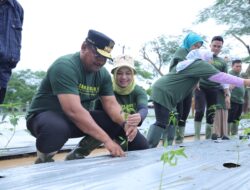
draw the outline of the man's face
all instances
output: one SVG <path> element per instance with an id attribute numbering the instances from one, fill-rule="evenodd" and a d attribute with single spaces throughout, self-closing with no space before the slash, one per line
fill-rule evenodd
<path id="1" fill-rule="evenodd" d="M 81 56 L 81 59 L 83 59 L 85 66 L 86 70 L 90 72 L 96 72 L 100 70 L 105 64 L 107 60 L 107 58 L 101 55 L 97 52 L 95 47 L 92 45 L 83 45 L 81 53 L 82 51 L 83 56 Z"/>
<path id="2" fill-rule="evenodd" d="M 236 63 L 232 66 L 232 70 L 237 73 L 240 73 L 242 69 L 242 64 L 240 63 Z"/>
<path id="3" fill-rule="evenodd" d="M 220 41 L 214 40 L 216 41 L 212 41 L 210 45 L 211 51 L 214 52 L 214 55 L 218 55 L 220 53 L 223 46 L 223 42 L 221 41 Z"/>

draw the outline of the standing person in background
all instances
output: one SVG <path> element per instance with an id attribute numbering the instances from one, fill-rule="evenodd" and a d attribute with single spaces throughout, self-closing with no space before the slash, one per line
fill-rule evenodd
<path id="1" fill-rule="evenodd" d="M 210 109 L 214 109 L 215 113 L 213 126 L 212 131 L 212 137 L 211 135 L 212 140 L 217 140 L 218 136 L 219 137 L 223 140 L 229 140 L 228 133 L 228 122 L 227 124 L 228 118 L 228 111 L 230 108 L 230 95 L 229 86 L 228 84 L 225 84 L 221 85 L 221 87 L 223 89 L 219 90 L 219 91 L 217 95 L 217 102 L 216 106 L 214 106 Z M 225 55 L 224 60 L 226 63 L 227 64 L 229 63 L 229 59 L 227 55 L 226 57 Z"/>
<path id="2" fill-rule="evenodd" d="M 214 67 L 209 63 L 213 58 L 213 53 L 206 50 L 196 49 L 191 51 L 190 51 L 185 60 L 178 63 L 176 67 L 172 71 L 158 79 L 152 86 L 152 93 L 151 98 L 154 104 L 155 116 L 156 122 L 150 127 L 151 133 L 154 132 L 156 133 L 149 136 L 148 135 L 148 139 L 150 148 L 156 147 L 160 140 L 162 132 L 166 128 L 169 121 L 169 113 L 175 108 L 177 104 L 185 98 L 193 89 L 197 84 L 200 78 L 205 78 L 212 81 L 220 83 L 224 83 L 233 84 L 237 86 L 250 85 L 250 79 L 241 79 L 237 77 L 221 72 Z M 153 127 L 157 128 L 156 131 Z"/>
<path id="3" fill-rule="evenodd" d="M 223 91 L 222 86 L 224 86 L 224 94 L 227 106 L 230 102 L 229 95 L 228 97 L 229 92 L 228 85 L 222 85 L 216 82 L 214 82 L 204 78 L 202 78 L 199 83 L 199 86 L 196 88 L 195 93 L 195 121 L 194 125 L 195 133 L 195 140 L 199 140 L 200 138 L 200 133 L 202 120 L 205 112 L 205 107 L 206 109 L 206 127 L 205 131 L 206 135 L 206 139 L 210 139 L 211 137 L 212 130 L 214 119 L 215 111 L 216 110 L 212 108 L 217 105 L 217 97 L 220 90 Z M 210 48 L 214 55 L 213 60 L 210 64 L 220 71 L 223 72 L 227 73 L 227 65 L 223 58 L 218 57 L 219 52 L 220 53 L 223 46 L 224 41 L 222 37 L 220 36 L 214 36 L 211 41 Z"/>
<path id="4" fill-rule="evenodd" d="M 244 101 L 245 89 L 244 87 L 237 87 L 230 85 L 231 95 L 231 108 L 229 109 L 228 126 L 228 134 L 231 135 L 237 135 L 238 131 L 238 127 L 243 108 Z M 232 61 L 232 70 L 229 71 L 229 74 L 239 77 L 241 77 L 242 65 L 242 61 L 238 59 Z"/>
<path id="5" fill-rule="evenodd" d="M 168 144 L 168 145 L 172 145 L 175 136 L 175 132 L 176 130 L 176 137 L 175 142 L 178 144 L 182 143 L 184 138 L 185 128 L 186 121 L 190 111 L 192 100 L 192 92 L 186 96 L 184 100 L 178 103 L 176 108 L 177 114 L 177 122 L 178 124 L 175 129 L 175 126 L 171 123 L 166 129 L 164 136 L 167 136 Z M 179 62 L 185 60 L 185 59 L 187 55 L 191 50 L 198 49 L 202 46 L 203 42 L 203 41 L 202 37 L 195 33 L 191 32 L 184 39 L 182 44 L 180 48 L 176 50 L 170 65 L 170 72 L 175 68 L 178 63 Z M 163 130 L 161 128 L 157 129 L 159 128 L 152 126 L 149 128 L 154 129 L 154 130 L 149 130 L 148 138 L 152 138 L 150 136 L 157 133 L 153 131 L 156 130 L 160 132 Z"/>
<path id="6" fill-rule="evenodd" d="M 10 79 L 13 70 L 16 66 L 20 59 L 22 29 L 24 12 L 22 6 L 15 0 L 0 0 L 0 103 L 1 105 L 4 101 L 5 96 L 9 79 Z"/>
<path id="7" fill-rule="evenodd" d="M 145 90 L 136 84 L 134 76 L 136 73 L 134 66 L 134 61 L 131 56 L 123 55 L 115 58 L 114 61 L 114 67 L 111 72 L 113 75 L 112 83 L 115 96 L 118 102 L 122 107 L 123 112 L 127 115 L 126 122 L 137 127 L 141 125 L 143 121 L 146 117 L 148 112 L 147 103 L 148 103 L 147 96 Z M 122 144 L 121 145 L 124 151 L 129 150 L 137 150 L 148 149 L 148 143 L 145 137 L 138 131 L 136 137 L 133 141 Z M 66 160 L 71 160 L 83 158 L 89 155 L 93 149 L 91 145 L 91 147 L 79 147 L 73 150 L 67 155 Z M 102 143 L 94 138 L 89 136 L 82 139 L 82 144 L 92 144 L 96 147 L 100 146 Z M 126 139 L 126 135 L 124 131 L 120 131 L 120 133 L 113 139 L 120 143 L 121 139 Z M 102 104 L 99 100 L 95 102 L 95 110 L 103 110 Z M 125 145 L 128 144 L 127 148 Z"/>

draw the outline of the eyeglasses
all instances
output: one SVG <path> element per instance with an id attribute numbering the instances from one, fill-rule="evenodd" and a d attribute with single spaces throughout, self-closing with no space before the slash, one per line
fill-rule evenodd
<path id="1" fill-rule="evenodd" d="M 92 52 L 96 60 L 104 62 L 108 61 L 107 60 L 107 58 L 101 55 L 97 52 L 96 47 L 95 47 L 92 45 L 90 45 Z"/>

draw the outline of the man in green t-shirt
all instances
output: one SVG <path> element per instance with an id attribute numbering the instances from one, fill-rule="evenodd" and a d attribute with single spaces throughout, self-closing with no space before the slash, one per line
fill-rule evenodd
<path id="1" fill-rule="evenodd" d="M 228 119 L 228 134 L 231 135 L 237 135 L 238 131 L 238 127 L 243 108 L 244 101 L 245 89 L 244 87 L 240 87 L 230 86 L 231 92 L 231 106 L 229 110 Z M 242 61 L 238 59 L 232 61 L 232 70 L 229 71 L 230 74 L 235 76 L 240 77 L 241 72 L 242 68 Z"/>
<path id="2" fill-rule="evenodd" d="M 143 121 L 146 117 L 148 112 L 147 103 L 148 103 L 147 99 L 147 95 L 144 89 L 139 86 L 135 83 L 135 79 L 134 76 L 136 72 L 134 65 L 134 61 L 133 58 L 127 55 L 124 55 L 114 58 L 114 68 L 110 71 L 113 75 L 112 82 L 113 90 L 116 98 L 119 104 L 120 104 L 125 115 L 126 122 L 139 127 Z M 125 140 L 126 138 L 125 132 L 121 130 L 121 133 L 116 136 L 115 141 L 121 145 L 122 149 L 128 151 L 148 149 L 149 147 L 147 140 L 138 130 L 137 134 L 133 141 L 129 142 Z M 67 155 L 66 160 L 71 160 L 78 159 L 77 150 L 73 150 Z M 103 107 L 99 98 L 95 103 L 95 110 L 103 110 Z M 81 143 L 85 143 L 85 141 L 90 141 L 95 144 L 99 142 L 92 137 L 88 138 L 84 138 Z M 86 157 L 89 151 L 84 153 Z"/>
<path id="3" fill-rule="evenodd" d="M 112 156 L 123 156 L 125 155 L 121 147 L 112 140 L 122 131 L 127 135 L 129 141 L 133 141 L 137 134 L 137 127 L 125 122 L 124 116 L 121 112 L 121 107 L 118 103 L 114 95 L 112 88 L 112 83 L 111 78 L 107 70 L 103 67 L 107 59 L 112 59 L 110 54 L 114 46 L 114 41 L 107 36 L 95 30 L 89 30 L 87 38 L 82 44 L 80 52 L 73 54 L 63 56 L 57 59 L 50 67 L 37 92 L 32 101 L 26 117 L 27 121 L 27 128 L 36 139 L 37 153 L 38 157 L 35 163 L 41 163 L 53 161 L 52 157 L 59 151 L 69 138 L 85 136 L 86 138 L 93 137 L 104 144 Z M 90 151 L 100 144 L 94 142 L 81 140 L 76 148 L 76 152 L 80 159 L 84 157 L 83 152 Z M 101 100 L 104 111 L 90 111 L 94 101 L 99 97 Z"/>
<path id="4" fill-rule="evenodd" d="M 206 127 L 205 131 L 206 135 L 206 139 L 210 139 L 211 137 L 213 124 L 214 122 L 214 116 L 216 111 L 214 108 L 218 103 L 218 95 L 219 93 L 223 93 L 223 97 L 225 94 L 225 101 L 228 106 L 230 99 L 228 96 L 229 90 L 228 92 L 228 88 L 226 85 L 222 85 L 216 82 L 211 81 L 207 79 L 201 79 L 199 83 L 199 87 L 195 89 L 195 117 L 194 121 L 195 137 L 196 140 L 199 140 L 200 138 L 201 123 L 206 109 Z M 225 61 L 217 55 L 221 52 L 221 51 L 224 41 L 222 37 L 220 36 L 214 36 L 211 41 L 210 47 L 212 52 L 214 53 L 213 60 L 210 64 L 219 71 L 227 73 L 227 65 Z"/>

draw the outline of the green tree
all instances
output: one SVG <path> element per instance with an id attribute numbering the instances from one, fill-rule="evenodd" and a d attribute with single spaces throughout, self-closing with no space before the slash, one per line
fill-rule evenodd
<path id="1" fill-rule="evenodd" d="M 225 34 L 227 35 L 231 35 L 241 42 L 247 50 L 247 51 L 250 57 L 250 49 L 249 44 L 246 44 L 240 36 L 245 36 L 243 35 L 249 36 L 250 34 L 250 4 L 249 0 L 216 0 L 214 4 L 211 6 L 201 11 L 198 17 L 197 22 L 199 23 L 204 22 L 212 18 L 219 24 L 224 24 L 228 26 L 229 27 L 226 32 Z"/>
<path id="2" fill-rule="evenodd" d="M 179 47 L 180 43 L 181 36 L 169 36 L 167 37 L 163 35 L 155 39 L 155 40 L 148 42 L 143 46 L 141 50 L 142 58 L 147 61 L 152 68 L 153 68 L 153 72 L 154 76 L 158 76 L 158 75 L 162 76 L 168 72 L 163 72 L 163 69 L 165 69 L 165 66 L 170 63 L 172 57 L 178 47 Z"/>
<path id="3" fill-rule="evenodd" d="M 32 71 L 28 69 L 29 70 L 24 70 L 13 72 L 11 79 L 8 84 L 7 95 L 6 93 L 5 103 L 9 104 L 10 103 L 17 103 L 22 105 L 26 105 L 27 102 L 30 102 L 38 87 L 42 79 L 45 75 L 46 73 L 43 71 L 32 72 Z"/>
<path id="4" fill-rule="evenodd" d="M 143 63 L 139 62 L 140 61 L 135 60 L 135 68 L 138 76 L 143 78 L 144 79 L 151 79 L 153 78 L 152 73 L 151 73 L 147 71 L 143 68 L 142 67 Z"/>

